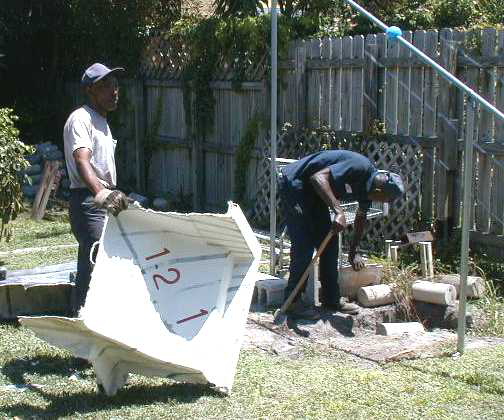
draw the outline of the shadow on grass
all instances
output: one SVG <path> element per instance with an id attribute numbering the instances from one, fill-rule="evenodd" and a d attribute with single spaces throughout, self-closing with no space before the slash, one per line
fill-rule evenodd
<path id="1" fill-rule="evenodd" d="M 187 384 L 166 384 L 155 386 L 127 386 L 122 389 L 113 397 L 98 395 L 93 391 L 70 394 L 50 394 L 36 388 L 37 393 L 47 401 L 44 408 L 26 403 L 17 403 L 3 410 L 9 416 L 37 418 L 56 418 L 78 414 L 98 413 L 103 410 L 119 409 L 126 406 L 139 406 L 143 407 L 151 403 L 192 403 L 205 396 L 210 396 L 224 398 L 221 394 L 203 385 Z"/>
<path id="2" fill-rule="evenodd" d="M 42 356 L 28 359 L 19 359 L 6 364 L 2 369 L 2 373 L 15 385 L 26 385 L 28 389 L 46 400 L 43 407 L 32 405 L 26 402 L 15 404 L 3 410 L 9 417 L 51 418 L 70 416 L 75 413 L 85 414 L 124 407 L 138 405 L 142 406 L 152 403 L 192 403 L 205 396 L 223 398 L 225 395 L 205 385 L 194 384 L 172 383 L 157 385 L 127 385 L 118 391 L 112 398 L 94 391 L 71 393 L 71 386 L 59 384 L 59 389 L 49 392 L 25 382 L 25 375 L 54 375 L 64 378 L 68 378 L 77 370 L 87 369 L 88 365 L 83 365 L 80 359 L 72 357 Z M 84 374 L 80 375 L 83 380 L 92 380 L 93 375 Z"/>

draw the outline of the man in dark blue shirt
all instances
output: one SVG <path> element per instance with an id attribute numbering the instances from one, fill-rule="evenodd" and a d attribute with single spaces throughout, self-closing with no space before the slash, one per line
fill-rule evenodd
<path id="1" fill-rule="evenodd" d="M 286 299 L 294 289 L 311 260 L 314 249 L 318 248 L 331 228 L 338 232 L 346 227 L 345 215 L 340 205 L 340 201 L 357 201 L 359 205 L 354 223 L 354 235 L 350 246 L 349 261 L 355 271 L 361 270 L 364 266 L 362 258 L 357 252 L 357 247 L 363 235 L 367 213 L 372 201 L 390 202 L 403 195 L 404 189 L 401 177 L 395 173 L 377 170 L 369 159 L 357 153 L 344 150 L 332 150 L 314 153 L 284 167 L 280 182 L 280 192 L 289 236 L 291 240 L 290 275 L 285 294 Z M 327 309 L 354 314 L 358 312 L 358 306 L 341 300 L 338 282 L 338 241 L 333 238 L 327 246 L 320 259 L 321 304 Z M 309 319 L 317 319 L 321 315 L 313 308 L 304 306 L 298 294 L 287 312 L 293 317 Z M 331 222 L 329 209 L 336 215 Z"/>

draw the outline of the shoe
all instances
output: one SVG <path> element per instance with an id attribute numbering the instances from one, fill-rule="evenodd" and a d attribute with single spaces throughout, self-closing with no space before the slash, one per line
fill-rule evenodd
<path id="1" fill-rule="evenodd" d="M 321 317 L 320 313 L 314 308 L 311 306 L 305 304 L 300 300 L 298 300 L 292 303 L 291 303 L 290 307 L 286 310 L 286 314 L 293 319 L 317 320 Z"/>
<path id="2" fill-rule="evenodd" d="M 337 303 L 324 303 L 322 304 L 323 308 L 327 310 L 339 312 L 347 314 L 354 315 L 358 314 L 361 308 L 357 305 L 349 302 L 344 298 L 340 298 L 339 302 Z"/>

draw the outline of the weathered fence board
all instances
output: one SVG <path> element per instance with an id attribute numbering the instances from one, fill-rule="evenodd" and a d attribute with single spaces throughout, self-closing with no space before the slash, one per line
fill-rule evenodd
<path id="1" fill-rule="evenodd" d="M 347 137 L 356 132 L 366 132 L 380 121 L 394 144 L 384 143 L 376 146 L 380 153 L 365 151 L 386 168 L 393 161 L 399 164 L 407 177 L 416 172 L 415 181 L 409 180 L 415 200 L 404 203 L 398 214 L 420 213 L 427 225 L 434 219 L 453 226 L 459 225 L 462 190 L 462 149 L 460 140 L 466 136 L 466 112 L 469 101 L 463 93 L 396 41 L 388 40 L 385 34 L 295 41 L 289 46 L 286 60 L 279 62 L 278 124 L 291 123 L 295 128 L 328 129 Z M 146 54 L 146 60 L 138 80 L 121 82 L 128 109 L 120 118 L 122 127 L 113 134 L 119 139 L 118 154 L 119 178 L 141 191 L 148 187 L 153 194 L 177 196 L 179 201 L 190 200 L 196 209 L 222 209 L 228 199 L 234 199 L 236 155 L 251 118 L 261 117 L 268 123 L 270 97 L 266 55 L 246 71 L 247 80 L 236 90 L 233 63 L 221 63 L 222 69 L 210 85 L 215 98 L 214 125 L 204 138 L 198 138 L 191 129 L 195 121 L 186 121 L 181 71 L 188 57 L 178 53 L 182 45 L 171 46 L 160 36 L 156 36 Z M 504 110 L 504 31 L 487 29 L 470 33 L 454 30 L 405 32 L 404 37 L 488 99 Z M 477 141 L 475 152 L 474 203 L 472 211 L 472 224 L 482 235 L 473 238 L 504 235 L 504 149 L 500 147 L 504 140 L 504 123 L 485 110 L 478 108 L 474 134 Z M 251 154 L 247 175 L 246 201 L 250 203 L 264 201 L 267 210 L 269 197 L 258 186 L 260 178 L 269 176 L 269 167 L 263 155 L 270 151 L 257 143 Z M 312 144 L 297 144 L 297 158 L 321 145 L 311 137 Z M 145 161 L 144 136 L 157 145 L 150 162 Z M 404 227 L 379 233 L 385 235 L 398 234 Z M 342 142 L 339 147 L 358 147 L 354 143 Z M 189 99 L 193 107 L 198 99 L 192 93 Z M 75 86 L 70 95 L 79 99 Z M 154 127 L 160 111 L 159 126 Z M 308 141 L 298 136 L 299 143 Z M 149 171 L 147 184 L 144 176 Z"/>

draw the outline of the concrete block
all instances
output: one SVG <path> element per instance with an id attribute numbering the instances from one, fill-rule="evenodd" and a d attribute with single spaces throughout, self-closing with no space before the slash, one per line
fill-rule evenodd
<path id="1" fill-rule="evenodd" d="M 483 278 L 475 276 L 467 276 L 467 283 L 466 294 L 468 298 L 473 298 L 477 299 L 483 297 L 485 293 L 485 282 Z M 433 281 L 440 283 L 449 284 L 455 287 L 458 299 L 460 292 L 460 275 L 456 274 L 450 274 L 448 275 L 439 275 L 434 277 Z"/>
<path id="2" fill-rule="evenodd" d="M 341 296 L 356 299 L 358 290 L 362 287 L 381 284 L 383 266 L 376 264 L 367 264 L 363 270 L 359 271 L 354 271 L 350 265 L 346 265 L 342 267 L 339 273 L 338 280 Z"/>
<path id="3" fill-rule="evenodd" d="M 68 283 L 62 284 L 51 284 L 26 287 L 20 284 L 14 284 L 0 287 L 0 289 L 8 289 L 5 293 L 9 293 L 10 301 L 10 310 L 7 319 L 12 319 L 18 316 L 29 315 L 39 315 L 59 313 L 68 313 L 70 309 L 70 297 L 72 286 Z"/>
<path id="4" fill-rule="evenodd" d="M 376 334 L 379 335 L 390 336 L 408 334 L 417 334 L 424 333 L 425 330 L 422 324 L 418 322 L 407 322 L 403 323 L 377 323 L 376 330 Z"/>
<path id="5" fill-rule="evenodd" d="M 258 279 L 255 285 L 255 289 L 253 297 L 253 302 L 267 306 L 274 306 L 281 305 L 284 300 L 284 292 L 287 285 L 287 280 L 258 272 Z"/>
<path id="6" fill-rule="evenodd" d="M 373 307 L 387 305 L 395 302 L 395 298 L 393 290 L 389 285 L 385 284 L 381 284 L 379 285 L 369 286 L 360 288 L 357 293 L 357 297 L 360 304 L 365 307 Z"/>
<path id="7" fill-rule="evenodd" d="M 458 302 L 452 305 L 440 305 L 417 301 L 413 301 L 413 308 L 416 314 L 425 326 L 426 328 L 432 328 L 457 329 L 458 323 L 458 313 L 459 309 Z M 473 318 L 472 313 L 468 310 L 466 314 L 466 324 L 468 328 L 472 326 L 473 322 Z"/>
<path id="8" fill-rule="evenodd" d="M 456 288 L 452 285 L 421 280 L 419 281 L 415 281 L 412 285 L 412 296 L 414 300 L 441 305 L 453 305 L 456 300 Z"/>
<path id="9" fill-rule="evenodd" d="M 0 286 L 0 319 L 12 319 L 12 317 L 10 309 L 10 296 L 8 288 L 4 286 Z"/>

